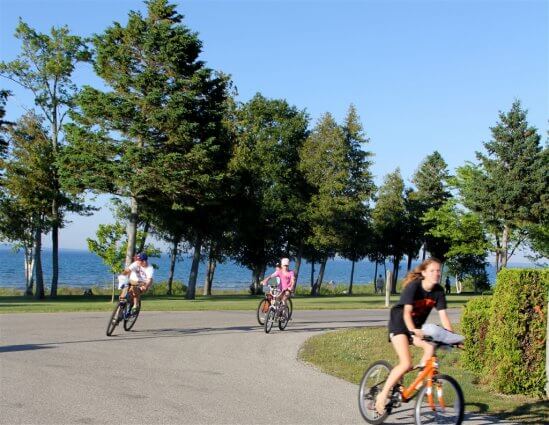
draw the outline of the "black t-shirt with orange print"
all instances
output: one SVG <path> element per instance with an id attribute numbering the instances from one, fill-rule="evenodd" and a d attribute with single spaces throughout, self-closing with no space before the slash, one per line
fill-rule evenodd
<path id="1" fill-rule="evenodd" d="M 444 289 L 441 285 L 437 284 L 433 287 L 431 291 L 426 291 L 421 284 L 421 280 L 416 280 L 409 283 L 403 290 L 398 304 L 394 306 L 391 310 L 389 325 L 389 332 L 394 334 L 407 333 L 407 329 L 403 317 L 404 305 L 413 305 L 412 315 L 412 319 L 416 328 L 420 329 L 427 319 L 433 307 L 437 310 L 443 310 L 447 308 Z"/>

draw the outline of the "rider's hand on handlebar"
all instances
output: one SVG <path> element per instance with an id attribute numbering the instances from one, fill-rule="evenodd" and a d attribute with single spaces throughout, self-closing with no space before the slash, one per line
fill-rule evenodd
<path id="1" fill-rule="evenodd" d="M 424 332 L 420 329 L 415 329 L 411 331 L 412 334 L 417 337 L 421 339 L 423 339 L 425 336 Z"/>

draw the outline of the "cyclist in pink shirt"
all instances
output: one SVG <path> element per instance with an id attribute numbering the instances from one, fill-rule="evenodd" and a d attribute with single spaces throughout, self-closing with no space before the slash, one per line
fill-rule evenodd
<path id="1" fill-rule="evenodd" d="M 280 281 L 278 288 L 281 292 L 280 296 L 283 303 L 285 304 L 291 292 L 294 288 L 295 284 L 295 275 L 293 270 L 289 270 L 289 264 L 290 262 L 288 258 L 283 258 L 281 261 L 281 269 L 276 271 L 272 274 L 264 279 L 262 282 L 263 285 L 266 285 L 269 279 L 278 277 Z"/>

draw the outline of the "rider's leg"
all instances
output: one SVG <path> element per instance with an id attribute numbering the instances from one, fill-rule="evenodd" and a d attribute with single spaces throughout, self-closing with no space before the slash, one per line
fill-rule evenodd
<path id="1" fill-rule="evenodd" d="M 126 286 L 124 286 L 119 296 L 119 301 L 123 301 L 127 298 L 126 297 L 128 291 L 128 287 Z"/>
<path id="2" fill-rule="evenodd" d="M 385 404 L 390 391 L 398 382 L 404 374 L 412 368 L 412 362 L 409 345 L 408 335 L 402 334 L 392 336 L 391 341 L 399 359 L 399 363 L 392 369 L 386 381 L 382 390 L 377 396 L 375 406 L 378 413 L 382 415 L 385 409 Z"/>
<path id="3" fill-rule="evenodd" d="M 423 355 L 419 364 L 420 366 L 424 366 L 426 365 L 428 360 L 434 355 L 435 349 L 434 345 L 415 336 L 413 336 L 413 343 L 414 345 L 423 349 Z"/>

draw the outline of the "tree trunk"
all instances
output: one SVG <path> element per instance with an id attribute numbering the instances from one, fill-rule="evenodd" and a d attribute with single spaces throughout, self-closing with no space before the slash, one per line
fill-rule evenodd
<path id="1" fill-rule="evenodd" d="M 353 259 L 352 263 L 351 274 L 350 278 L 350 282 L 348 292 L 349 297 L 351 295 L 352 295 L 353 282 L 354 278 L 355 262 Z"/>
<path id="2" fill-rule="evenodd" d="M 400 260 L 400 256 L 394 256 L 393 259 L 393 280 L 391 286 L 391 294 L 396 294 L 396 286 L 398 278 L 398 272 Z"/>
<path id="3" fill-rule="evenodd" d="M 36 281 L 35 299 L 45 299 L 43 274 L 41 260 L 41 236 L 42 236 L 40 228 L 36 228 L 34 235 L 34 274 Z"/>
<path id="4" fill-rule="evenodd" d="M 167 295 L 172 295 L 172 289 L 175 266 L 178 252 L 178 247 L 180 239 L 181 238 L 176 238 L 175 236 L 172 242 L 172 245 L 170 257 L 170 264 L 168 280 L 167 285 Z"/>
<path id="5" fill-rule="evenodd" d="M 409 253 L 407 256 L 407 271 L 408 273 L 411 269 L 411 266 L 413 258 Z"/>
<path id="6" fill-rule="evenodd" d="M 33 272 L 34 266 L 34 259 L 33 250 L 32 246 L 24 246 L 24 253 L 25 257 L 24 261 L 25 271 L 25 296 L 33 296 L 33 290 L 34 276 Z"/>
<path id="7" fill-rule="evenodd" d="M 502 251 L 500 261 L 500 270 L 507 267 L 508 253 L 509 232 L 509 228 L 508 225 L 504 225 L 502 239 L 501 246 L 502 244 Z"/>
<path id="8" fill-rule="evenodd" d="M 137 200 L 135 196 L 131 196 L 130 205 L 130 214 L 128 223 L 127 228 L 127 239 L 128 241 L 127 245 L 125 263 L 126 267 L 132 263 L 135 252 L 137 232 L 138 212 L 138 204 Z"/>
<path id="9" fill-rule="evenodd" d="M 387 276 L 387 271 L 385 261 L 386 263 L 386 259 L 384 257 L 383 262 L 384 272 L 384 276 Z"/>
<path id="10" fill-rule="evenodd" d="M 310 285 L 311 287 L 311 294 L 314 287 L 314 276 L 315 266 L 315 262 L 313 259 L 311 262 Z"/>
<path id="11" fill-rule="evenodd" d="M 327 261 L 329 259 L 326 257 L 321 260 L 319 273 L 316 281 L 313 288 L 313 292 L 312 295 L 316 296 L 320 295 L 320 288 L 323 282 L 323 278 Z"/>
<path id="12" fill-rule="evenodd" d="M 375 264 L 375 268 L 373 281 L 374 293 L 377 294 L 377 277 L 378 265 L 378 261 L 376 260 Z"/>
<path id="13" fill-rule="evenodd" d="M 197 278 L 200 259 L 200 253 L 202 245 L 202 236 L 198 235 L 195 242 L 194 249 L 193 259 L 190 273 L 189 277 L 188 288 L 186 294 L 186 299 L 191 299 L 191 300 L 195 299 L 196 291 L 196 284 Z"/>
<path id="14" fill-rule="evenodd" d="M 146 222 L 144 226 L 143 233 L 143 235 L 139 242 L 139 245 L 136 251 L 137 252 L 143 252 L 145 248 L 146 242 L 147 236 L 148 238 L 148 234 L 150 227 L 150 223 L 148 222 Z"/>
<path id="15" fill-rule="evenodd" d="M 52 231 L 52 276 L 50 293 L 50 297 L 55 298 L 57 295 L 58 282 L 59 264 L 58 252 L 59 248 L 59 242 L 58 237 L 59 233 L 58 222 L 58 209 L 56 201 L 54 199 L 52 207 L 53 218 L 52 222 L 53 222 L 51 233 Z"/>
<path id="16" fill-rule="evenodd" d="M 297 255 L 296 260 L 294 272 L 295 276 L 295 283 L 294 292 L 297 287 L 299 273 L 301 265 L 302 259 L 303 245 L 301 242 L 299 247 Z"/>
<path id="17" fill-rule="evenodd" d="M 52 219 L 52 226 L 51 230 L 52 236 L 52 275 L 50 292 L 50 296 L 54 299 L 57 295 L 59 266 L 58 250 L 59 252 L 59 230 L 60 222 L 59 205 L 60 187 L 58 177 L 57 167 L 54 162 L 53 184 L 54 190 L 51 207 Z M 58 141 L 59 133 L 58 110 L 58 104 L 57 93 L 53 92 L 52 129 L 52 145 L 54 158 L 58 160 Z"/>
<path id="18" fill-rule="evenodd" d="M 426 257 L 426 245 L 424 242 L 423 246 L 422 261 L 425 261 Z"/>
<path id="19" fill-rule="evenodd" d="M 212 292 L 212 287 L 213 277 L 215 270 L 216 266 L 215 253 L 213 243 L 210 247 L 208 266 L 205 276 L 205 280 L 204 284 L 203 295 L 207 296 L 211 296 Z"/>

